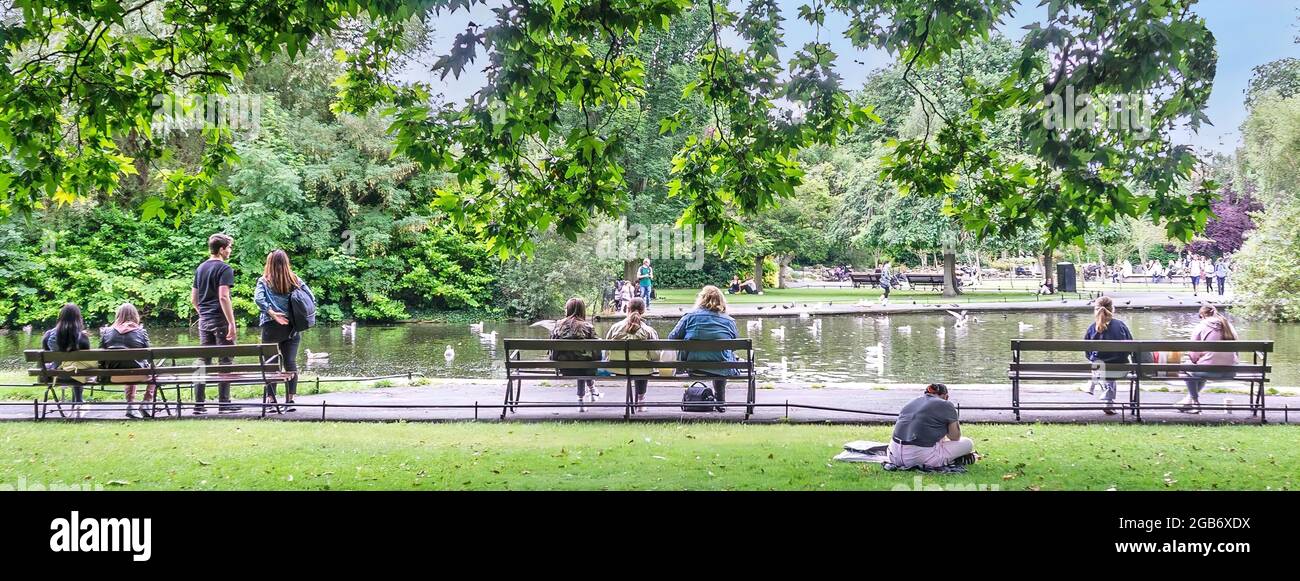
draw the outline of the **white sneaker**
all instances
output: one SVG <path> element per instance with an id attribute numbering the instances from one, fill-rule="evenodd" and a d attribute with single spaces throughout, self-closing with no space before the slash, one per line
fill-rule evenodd
<path id="1" fill-rule="evenodd" d="M 1190 396 L 1186 396 L 1174 404 L 1178 407 L 1176 409 L 1181 412 L 1188 412 L 1191 407 L 1191 400 Z"/>

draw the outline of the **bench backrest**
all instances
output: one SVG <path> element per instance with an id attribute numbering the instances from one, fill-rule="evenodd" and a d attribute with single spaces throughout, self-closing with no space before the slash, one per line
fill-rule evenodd
<path id="1" fill-rule="evenodd" d="M 1271 366 L 1267 365 L 1267 354 L 1273 352 L 1273 341 L 1213 341 L 1167 340 L 1032 340 L 1012 339 L 1011 344 L 1013 358 L 1009 370 L 1015 373 L 1050 372 L 1085 372 L 1096 370 L 1093 363 L 1084 361 L 1062 362 L 1024 362 L 1025 355 L 1029 353 L 1072 352 L 1082 354 L 1086 352 L 1120 353 L 1187 352 L 1193 351 L 1223 353 L 1251 353 L 1254 357 L 1251 363 L 1242 362 L 1236 365 L 1203 365 L 1187 363 L 1142 363 L 1140 357 L 1134 357 L 1130 363 L 1106 363 L 1105 370 L 1118 372 L 1127 371 L 1147 373 L 1190 371 L 1231 371 L 1240 374 L 1257 374 L 1262 376 L 1271 371 Z"/>
<path id="2" fill-rule="evenodd" d="M 944 280 L 944 275 L 940 274 L 917 274 L 909 273 L 904 275 L 909 283 L 936 284 L 942 284 Z"/>
<path id="3" fill-rule="evenodd" d="M 630 370 L 649 368 L 669 368 L 679 370 L 734 370 L 742 376 L 752 375 L 753 365 L 753 348 L 751 338 L 726 340 L 596 340 L 534 339 L 504 339 L 504 347 L 507 353 L 506 366 L 508 376 L 513 371 L 538 371 L 563 369 L 595 371 L 599 369 Z M 648 351 L 710 352 L 729 350 L 735 354 L 737 361 L 728 362 L 674 361 L 550 361 L 543 352 L 554 351 L 585 351 L 589 352 L 622 351 L 626 355 L 633 352 Z"/>
<path id="4" fill-rule="evenodd" d="M 27 372 L 39 382 L 47 383 L 60 378 L 83 379 L 96 376 L 100 383 L 114 383 L 110 378 L 115 376 L 128 377 L 195 374 L 201 372 L 205 374 L 236 373 L 272 373 L 280 370 L 279 358 L 272 359 L 279 353 L 277 344 L 249 344 L 245 345 L 161 347 L 135 349 L 91 349 L 67 352 L 35 350 L 24 350 L 25 361 L 35 364 Z M 103 362 L 148 361 L 151 367 L 139 369 L 118 369 L 101 367 Z M 213 362 L 203 366 L 196 360 L 209 357 Z M 230 364 L 219 364 L 221 357 L 235 360 Z M 74 369 L 63 369 L 65 363 L 78 363 Z M 187 364 L 180 364 L 180 360 L 189 360 Z"/>

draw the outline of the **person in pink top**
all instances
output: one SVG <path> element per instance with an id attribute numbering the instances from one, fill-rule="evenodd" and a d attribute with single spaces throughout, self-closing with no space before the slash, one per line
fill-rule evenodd
<path id="1" fill-rule="evenodd" d="M 1192 341 L 1230 341 L 1237 340 L 1237 335 L 1230 322 L 1211 305 L 1200 307 L 1199 314 L 1201 321 L 1193 333 Z M 1234 377 L 1235 373 L 1231 371 L 1191 371 L 1182 373 L 1188 389 L 1188 395 L 1179 404 L 1179 411 L 1190 413 L 1200 413 L 1199 395 L 1209 379 L 1226 379 Z M 1226 352 L 1209 352 L 1193 351 L 1188 354 L 1189 362 L 1196 365 L 1236 365 L 1239 361 L 1236 353 Z"/>

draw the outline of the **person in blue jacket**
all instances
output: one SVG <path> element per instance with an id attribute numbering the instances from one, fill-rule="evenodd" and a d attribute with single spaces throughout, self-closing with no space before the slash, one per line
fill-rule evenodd
<path id="1" fill-rule="evenodd" d="M 740 338 L 734 318 L 726 314 L 726 301 L 720 289 L 712 285 L 705 285 L 697 295 L 696 308 L 684 315 L 673 330 L 668 334 L 668 339 L 679 340 L 727 340 Z M 707 377 L 720 377 L 712 380 L 716 400 L 720 403 L 725 402 L 726 376 L 736 375 L 736 369 L 713 369 L 709 370 L 689 370 L 689 375 Z M 685 351 L 679 353 L 679 360 L 684 361 L 719 362 L 735 362 L 736 358 L 731 350 L 720 351 Z M 725 412 L 725 407 L 719 406 L 716 411 Z"/>
<path id="2" fill-rule="evenodd" d="M 1106 369 L 1106 364 L 1125 364 L 1130 362 L 1130 352 L 1106 352 L 1088 351 L 1085 356 L 1096 365 L 1089 387 L 1089 394 L 1094 394 L 1097 383 L 1104 385 L 1100 397 L 1107 402 L 1104 411 L 1107 415 L 1114 415 L 1113 405 L 1116 394 L 1116 379 L 1127 377 L 1128 371 L 1110 371 Z M 1104 296 L 1097 299 L 1094 309 L 1094 320 L 1085 333 L 1084 340 L 1133 340 L 1133 336 L 1124 322 L 1114 318 L 1114 308 L 1113 301 L 1110 297 Z"/>

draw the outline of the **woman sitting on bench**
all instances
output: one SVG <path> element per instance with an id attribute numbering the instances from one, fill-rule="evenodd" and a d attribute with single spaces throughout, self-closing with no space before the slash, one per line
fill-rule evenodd
<path id="1" fill-rule="evenodd" d="M 1087 393 L 1093 394 L 1098 383 L 1104 385 L 1101 397 L 1106 403 L 1103 412 L 1108 415 L 1114 415 L 1113 405 L 1116 394 L 1116 380 L 1128 376 L 1128 371 L 1106 371 L 1106 364 L 1129 364 L 1130 354 L 1125 352 L 1101 352 L 1091 351 L 1086 353 L 1088 360 L 1095 364 Z M 1085 334 L 1084 340 L 1134 340 L 1131 332 L 1124 322 L 1114 318 L 1115 314 L 1113 300 L 1106 295 L 1096 299 L 1094 310 L 1094 323 L 1090 325 Z"/>
<path id="2" fill-rule="evenodd" d="M 91 345 L 80 308 L 76 304 L 68 303 L 60 309 L 55 328 L 48 330 L 42 337 L 42 348 L 46 351 L 71 352 L 90 349 Z M 74 377 L 62 377 L 57 380 L 59 384 L 72 386 L 72 408 L 75 418 L 84 417 L 82 408 L 84 384 Z M 73 372 L 96 365 L 92 362 L 74 362 L 70 361 L 62 364 L 59 369 L 64 371 Z"/>
<path id="3" fill-rule="evenodd" d="M 1199 314 L 1201 321 L 1193 334 L 1192 341 L 1230 341 L 1237 340 L 1238 336 L 1228 319 L 1217 311 L 1214 306 L 1207 305 L 1200 307 Z M 1209 379 L 1230 379 L 1236 375 L 1231 371 L 1192 371 L 1183 373 L 1189 394 L 1178 403 L 1178 411 L 1194 414 L 1200 413 L 1199 395 Z M 1228 352 L 1202 352 L 1194 351 L 1188 354 L 1190 363 L 1197 365 L 1237 365 L 1239 361 L 1237 354 Z"/>
<path id="4" fill-rule="evenodd" d="M 978 458 L 974 453 L 972 439 L 962 436 L 956 407 L 949 400 L 948 388 L 943 384 L 929 384 L 923 395 L 912 400 L 900 410 L 888 450 L 888 462 L 904 469 L 918 467 L 936 468 L 952 464 L 971 464 Z"/>
<path id="5" fill-rule="evenodd" d="M 597 338 L 592 324 L 586 319 L 586 303 L 580 298 L 571 298 L 565 303 L 565 318 L 556 323 L 550 335 L 550 339 L 585 340 L 593 340 Z M 595 361 L 600 359 L 599 353 L 588 351 L 555 349 L 550 352 L 549 359 L 553 361 Z M 589 394 L 593 403 L 600 395 L 594 384 L 594 380 L 586 379 L 577 379 L 577 394 L 580 412 L 585 412 L 584 398 Z M 558 369 L 559 375 L 564 376 L 595 374 L 594 370 L 574 369 Z"/>
<path id="6" fill-rule="evenodd" d="M 726 314 L 727 304 L 722 292 L 716 286 L 708 285 L 701 289 L 697 296 L 695 309 L 685 314 L 667 337 L 672 340 L 732 340 L 740 338 L 734 319 Z M 687 351 L 679 352 L 679 361 L 724 362 L 736 362 L 736 357 L 730 349 L 720 351 Z M 736 375 L 736 369 L 711 369 L 709 370 L 688 370 L 688 375 L 702 377 L 723 377 Z M 716 399 L 719 404 L 725 403 L 726 379 L 713 379 L 712 384 Z M 725 412 L 725 406 L 720 405 L 715 409 L 719 412 Z"/>
<path id="7" fill-rule="evenodd" d="M 116 312 L 114 325 L 101 330 L 100 349 L 142 349 L 151 347 L 149 336 L 141 323 L 138 309 L 130 302 L 121 304 Z M 138 404 L 138 415 L 135 400 L 137 384 L 133 383 L 123 386 L 126 400 L 126 418 L 153 417 L 153 405 L 146 407 L 144 403 Z M 111 376 L 114 382 L 137 381 L 146 383 L 143 401 L 152 404 L 155 398 L 157 388 L 149 375 L 131 375 Z M 100 365 L 106 368 L 121 369 L 148 369 L 150 365 L 148 360 L 107 361 Z"/>

